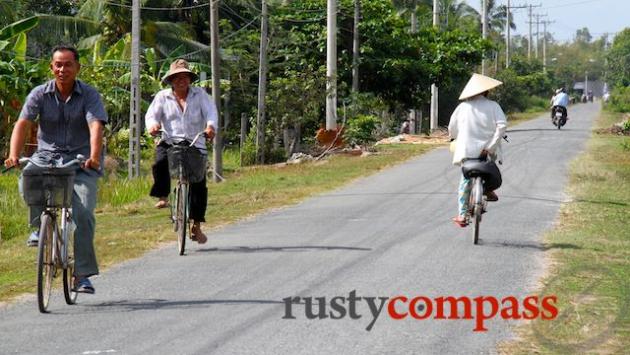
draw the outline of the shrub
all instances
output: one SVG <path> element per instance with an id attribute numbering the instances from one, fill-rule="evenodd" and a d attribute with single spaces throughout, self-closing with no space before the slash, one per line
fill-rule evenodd
<path id="1" fill-rule="evenodd" d="M 611 93 L 610 99 L 607 104 L 607 108 L 612 111 L 617 112 L 630 112 L 630 86 L 628 87 L 618 87 L 614 89 Z"/>
<path id="2" fill-rule="evenodd" d="M 379 122 L 378 117 L 371 115 L 359 115 L 347 121 L 344 138 L 345 137 L 346 142 L 352 145 L 364 145 L 376 141 L 375 131 Z"/>

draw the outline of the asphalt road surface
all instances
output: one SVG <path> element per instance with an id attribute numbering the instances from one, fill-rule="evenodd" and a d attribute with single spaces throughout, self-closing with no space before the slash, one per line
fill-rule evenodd
<path id="1" fill-rule="evenodd" d="M 93 280 L 97 294 L 80 296 L 76 306 L 66 306 L 59 290 L 53 294 L 49 314 L 39 314 L 34 295 L 0 309 L 0 354 L 43 354 L 459 354 L 495 353 L 497 343 L 509 339 L 517 322 L 495 317 L 481 323 L 488 331 L 475 331 L 481 314 L 493 311 L 488 303 L 470 319 L 434 319 L 436 309 L 428 319 L 416 320 L 405 306 L 417 295 L 433 299 L 442 296 L 466 297 L 491 296 L 499 300 L 512 295 L 520 302 L 533 293 L 544 268 L 544 252 L 569 245 L 542 245 L 542 234 L 556 222 L 560 205 L 568 199 L 565 190 L 569 162 L 582 151 L 600 107 L 598 103 L 573 105 L 569 110 L 570 120 L 563 130 L 557 130 L 546 116 L 509 128 L 510 143 L 504 145 L 503 186 L 498 191 L 501 201 L 491 204 L 482 224 L 480 245 L 472 245 L 469 228 L 459 229 L 449 219 L 456 214 L 456 189 L 460 172 L 450 164 L 450 155 L 445 147 L 393 168 L 293 206 L 266 213 L 209 234 L 208 244 L 191 246 L 185 256 L 177 256 L 175 243 L 154 251 L 141 258 L 118 265 Z M 418 317 L 430 311 L 419 302 L 414 309 Z M 395 314 L 408 314 L 404 319 L 395 319 L 387 312 L 392 303 Z M 384 306 L 375 321 L 370 308 Z M 302 297 L 289 309 L 284 299 Z M 406 296 L 409 302 L 394 301 L 395 296 Z"/>

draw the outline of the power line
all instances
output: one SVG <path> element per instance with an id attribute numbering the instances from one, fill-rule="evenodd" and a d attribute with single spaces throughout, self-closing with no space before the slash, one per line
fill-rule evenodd
<path id="1" fill-rule="evenodd" d="M 185 7 L 171 7 L 167 8 L 149 7 L 143 7 L 139 8 L 142 10 L 161 11 L 168 11 L 187 10 L 199 8 L 204 7 L 209 7 L 207 6 L 211 4 L 211 2 L 206 2 L 207 3 L 203 3 L 191 6 Z M 132 7 L 133 6 L 129 5 L 108 1 L 104 1 L 105 4 L 107 4 L 115 6 L 127 8 L 131 9 Z M 220 0 L 213 0 L 212 3 L 218 2 Z"/>

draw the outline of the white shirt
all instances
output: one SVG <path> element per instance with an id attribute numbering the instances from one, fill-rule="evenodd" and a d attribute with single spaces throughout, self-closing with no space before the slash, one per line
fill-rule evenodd
<path id="1" fill-rule="evenodd" d="M 552 102 L 553 106 L 560 106 L 567 107 L 569 104 L 569 97 L 566 93 L 562 92 L 561 92 L 557 94 L 552 98 Z"/>
<path id="2" fill-rule="evenodd" d="M 183 140 L 181 137 L 191 140 L 200 132 L 211 126 L 216 130 L 218 119 L 217 109 L 210 97 L 203 88 L 190 86 L 184 110 L 181 109 L 171 88 L 165 89 L 158 92 L 150 105 L 145 116 L 145 127 L 150 128 L 158 122 L 166 133 L 162 133 L 162 138 L 168 142 L 175 141 L 175 142 Z M 203 137 L 196 141 L 195 146 L 204 152 L 206 151 L 205 140 Z M 169 137 L 180 137 L 171 140 Z"/>
<path id="3" fill-rule="evenodd" d="M 501 156 L 500 140 L 505 134 L 507 122 L 506 117 L 500 106 L 495 102 L 483 96 L 479 95 L 459 104 L 451 116 L 448 128 L 449 136 L 457 140 L 453 158 L 453 164 L 459 165 L 464 158 L 478 158 L 482 150 L 486 149 L 495 157 L 500 161 Z"/>

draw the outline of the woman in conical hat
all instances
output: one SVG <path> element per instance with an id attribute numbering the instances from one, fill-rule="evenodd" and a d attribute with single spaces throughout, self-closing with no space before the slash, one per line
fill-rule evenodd
<path id="1" fill-rule="evenodd" d="M 457 141 L 452 148 L 453 154 L 453 164 L 460 165 L 466 159 L 488 156 L 493 160 L 500 160 L 500 140 L 504 136 L 506 128 L 506 116 L 498 103 L 487 98 L 489 90 L 493 89 L 502 84 L 502 82 L 480 74 L 473 74 L 461 93 L 459 99 L 464 101 L 457 106 L 450 119 L 448 129 L 450 138 Z M 465 216 L 470 188 L 469 180 L 462 176 L 460 182 L 458 193 L 458 215 L 452 219 L 457 224 L 462 227 L 466 226 Z M 487 201 L 495 201 L 499 199 L 493 191 L 486 191 Z"/>

